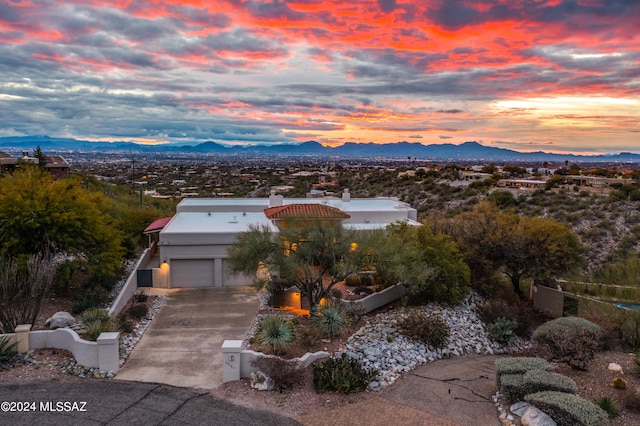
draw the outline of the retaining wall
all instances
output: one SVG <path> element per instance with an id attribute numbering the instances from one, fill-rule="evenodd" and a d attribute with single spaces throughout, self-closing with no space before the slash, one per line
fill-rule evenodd
<path id="1" fill-rule="evenodd" d="M 272 355 L 268 355 L 250 350 L 242 350 L 243 340 L 225 340 L 222 345 L 223 359 L 223 383 L 240 380 L 242 378 L 249 378 L 252 372 L 258 371 L 258 368 L 252 365 L 257 358 L 278 358 Z M 292 359 L 291 362 L 299 362 L 302 367 L 307 367 L 317 360 L 326 358 L 330 356 L 329 352 L 320 351 L 313 353 L 306 353 L 303 357 Z"/>
<path id="2" fill-rule="evenodd" d="M 137 271 L 143 265 L 147 265 L 152 255 L 152 251 L 148 247 L 143 253 L 124 285 L 117 297 L 112 304 L 108 311 L 109 315 L 113 318 L 119 314 L 133 296 L 138 288 L 137 283 Z"/>
<path id="3" fill-rule="evenodd" d="M 63 349 L 71 352 L 78 364 L 91 368 L 98 368 L 102 371 L 112 371 L 117 372 L 119 368 L 119 333 L 113 332 L 101 333 L 96 342 L 83 340 L 74 330 L 63 328 L 53 330 L 31 331 L 31 325 L 18 325 L 15 333 L 7 335 L 19 343 L 16 352 L 23 353 L 36 349 L 49 348 Z"/>

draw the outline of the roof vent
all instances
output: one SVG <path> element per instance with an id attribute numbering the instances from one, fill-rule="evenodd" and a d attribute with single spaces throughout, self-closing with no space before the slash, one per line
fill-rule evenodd
<path id="1" fill-rule="evenodd" d="M 210 215 L 211 217 L 211 212 L 210 211 L 207 213 L 209 217 Z"/>
<path id="2" fill-rule="evenodd" d="M 233 219 L 228 222 L 230 223 L 238 223 L 237 218 L 236 216 L 233 216 Z"/>

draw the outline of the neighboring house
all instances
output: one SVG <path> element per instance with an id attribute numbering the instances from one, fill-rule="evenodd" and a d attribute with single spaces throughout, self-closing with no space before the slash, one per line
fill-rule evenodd
<path id="1" fill-rule="evenodd" d="M 497 186 L 503 188 L 531 189 L 544 189 L 546 186 L 546 180 L 538 180 L 516 179 L 503 179 L 497 182 Z"/>
<path id="2" fill-rule="evenodd" d="M 70 167 L 67 161 L 63 157 L 55 155 L 56 156 L 46 156 L 46 161 L 44 168 L 55 178 L 59 178 L 67 176 L 69 173 Z M 3 152 L 0 152 L 0 166 L 3 172 L 13 172 L 20 162 L 25 162 L 35 164 L 39 164 L 39 159 L 35 157 L 29 157 L 27 152 L 23 152 L 22 157 L 13 157 Z"/>
<path id="3" fill-rule="evenodd" d="M 150 264 L 157 265 L 153 273 L 153 286 L 169 288 L 184 287 L 219 287 L 249 285 L 253 282 L 253 277 L 235 276 L 228 272 L 228 249 L 239 234 L 248 230 L 252 225 L 264 227 L 278 233 L 279 226 L 286 226 L 285 220 L 292 218 L 307 218 L 315 220 L 339 220 L 346 228 L 362 230 L 379 229 L 397 222 L 405 222 L 418 227 L 417 211 L 405 203 L 389 198 L 351 199 L 347 189 L 340 198 L 288 199 L 274 193 L 268 198 L 185 198 L 178 204 L 176 215 L 172 218 L 154 222 L 145 233 L 157 233 L 157 237 L 150 237 L 150 241 L 157 240 L 157 257 Z"/>

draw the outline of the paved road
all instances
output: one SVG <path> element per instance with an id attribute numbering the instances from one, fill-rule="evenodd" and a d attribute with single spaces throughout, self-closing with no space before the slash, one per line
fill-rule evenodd
<path id="1" fill-rule="evenodd" d="M 221 345 L 225 339 L 244 339 L 259 309 L 259 301 L 256 292 L 250 287 L 232 287 L 228 288 L 176 289 L 167 290 L 167 300 L 117 375 L 116 379 L 166 384 L 197 389 L 212 389 L 222 384 L 222 360 Z"/>
<path id="2" fill-rule="evenodd" d="M 0 425 L 5 426 L 31 425 L 44 426 L 54 425 L 77 426 L 161 425 L 172 426 L 203 425 L 299 425 L 295 421 L 272 413 L 239 407 L 222 400 L 216 400 L 204 391 L 197 391 L 164 385 L 114 380 L 86 380 L 63 383 L 52 382 L 24 385 L 0 385 L 0 401 L 10 401 L 35 403 L 36 411 L 28 412 L 0 412 Z M 46 406 L 49 401 L 56 408 L 56 402 L 69 402 L 68 408 L 73 408 L 73 402 L 78 403 L 76 408 L 83 408 L 87 411 L 64 411 L 54 412 L 42 410 L 41 403 Z"/>

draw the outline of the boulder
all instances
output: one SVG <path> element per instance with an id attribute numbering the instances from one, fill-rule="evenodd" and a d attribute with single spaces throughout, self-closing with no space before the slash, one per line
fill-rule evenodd
<path id="1" fill-rule="evenodd" d="M 624 374 L 623 369 L 621 365 L 617 363 L 609 363 L 608 366 L 608 370 L 621 373 L 622 374 Z"/>
<path id="2" fill-rule="evenodd" d="M 57 312 L 51 317 L 46 320 L 45 325 L 48 325 L 51 330 L 59 328 L 64 328 L 68 326 L 72 326 L 76 324 L 76 320 L 70 313 L 62 311 Z"/>
<path id="3" fill-rule="evenodd" d="M 274 386 L 274 381 L 268 375 L 261 371 L 257 371 L 250 374 L 250 384 L 252 389 L 264 391 L 269 391 L 273 390 Z"/>
<path id="4" fill-rule="evenodd" d="M 522 426 L 557 426 L 556 422 L 548 415 L 537 408 L 532 406 L 525 411 L 520 420 Z"/>

